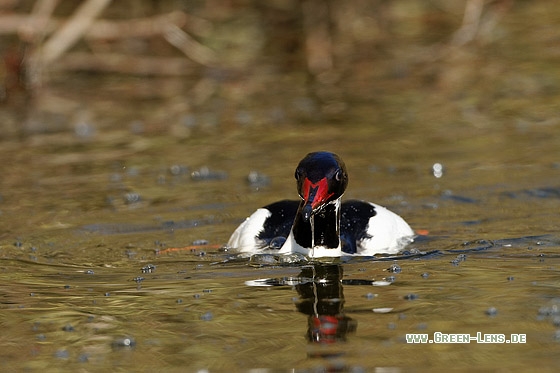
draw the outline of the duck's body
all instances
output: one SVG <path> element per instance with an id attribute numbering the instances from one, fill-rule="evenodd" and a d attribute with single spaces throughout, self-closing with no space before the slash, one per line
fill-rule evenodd
<path id="1" fill-rule="evenodd" d="M 236 229 L 228 242 L 228 246 L 244 253 L 252 254 L 272 251 L 280 254 L 299 253 L 311 257 L 337 257 L 345 255 L 357 255 L 368 256 L 382 253 L 395 254 L 413 240 L 414 233 L 408 224 L 398 215 L 381 206 L 369 202 L 353 200 L 341 202 L 341 197 L 347 185 L 347 176 L 344 164 L 336 154 L 325 152 L 309 153 L 300 163 L 296 171 L 296 178 L 301 201 L 284 200 L 259 208 Z"/>

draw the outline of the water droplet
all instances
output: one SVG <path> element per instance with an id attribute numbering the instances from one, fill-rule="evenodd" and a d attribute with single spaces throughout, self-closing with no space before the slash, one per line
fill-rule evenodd
<path id="1" fill-rule="evenodd" d="M 560 312 L 560 310 L 557 305 L 554 305 L 550 306 L 544 306 L 540 308 L 539 307 L 538 313 L 539 315 L 544 316 L 549 316 L 558 315 Z"/>
<path id="2" fill-rule="evenodd" d="M 62 349 L 55 351 L 55 357 L 59 359 L 67 359 L 69 358 L 69 354 L 68 350 Z"/>
<path id="3" fill-rule="evenodd" d="M 432 172 L 435 178 L 440 178 L 443 176 L 444 168 L 442 164 L 440 163 L 434 163 L 432 166 Z"/>
<path id="4" fill-rule="evenodd" d="M 181 165 L 172 165 L 169 170 L 170 172 L 173 176 L 177 176 L 181 175 L 188 174 L 189 170 L 188 167 Z"/>
<path id="5" fill-rule="evenodd" d="M 311 218 L 312 212 L 312 207 L 310 204 L 306 204 L 302 210 L 302 212 L 301 212 L 303 220 L 306 222 Z"/>
<path id="6" fill-rule="evenodd" d="M 76 123 L 74 127 L 74 130 L 77 137 L 82 138 L 88 138 L 92 137 L 95 133 L 95 127 L 91 124 L 85 121 L 81 121 L 77 123 Z"/>
<path id="7" fill-rule="evenodd" d="M 134 347 L 136 343 L 134 339 L 130 337 L 121 337 L 123 338 L 119 338 L 115 339 L 112 343 L 113 348 L 121 348 Z"/>
<path id="8" fill-rule="evenodd" d="M 147 264 L 147 265 L 141 268 L 142 273 L 153 273 L 155 271 L 156 267 L 155 265 L 151 264 Z"/>
<path id="9" fill-rule="evenodd" d="M 490 307 L 484 312 L 489 316 L 496 316 L 498 312 L 496 308 L 494 307 Z"/>
<path id="10" fill-rule="evenodd" d="M 137 193 L 126 193 L 123 197 L 125 203 L 127 204 L 131 204 L 140 202 L 141 198 L 139 194 Z"/>
<path id="11" fill-rule="evenodd" d="M 204 321 L 209 321 L 213 319 L 213 314 L 211 312 L 208 312 L 204 313 L 204 314 L 200 316 L 200 319 Z"/>
<path id="12" fill-rule="evenodd" d="M 264 187 L 270 184 L 270 180 L 269 177 L 257 171 L 251 171 L 247 177 L 247 180 L 249 184 L 253 189 L 257 189 L 257 190 L 262 187 Z"/>
<path id="13" fill-rule="evenodd" d="M 395 282 L 396 281 L 396 277 L 394 276 L 388 276 L 384 278 L 385 281 L 391 283 Z"/>
<path id="14" fill-rule="evenodd" d="M 191 174 L 191 178 L 194 180 L 222 180 L 227 178 L 227 173 L 226 173 L 222 171 L 216 171 L 210 170 L 207 166 L 203 166 L 198 170 L 193 171 Z"/>
<path id="15" fill-rule="evenodd" d="M 269 246 L 270 249 L 279 250 L 284 244 L 286 240 L 286 238 L 282 236 L 279 236 L 274 238 L 270 241 Z"/>
<path id="16" fill-rule="evenodd" d="M 62 329 L 63 331 L 68 332 L 74 332 L 75 330 L 73 326 L 69 324 L 65 325 Z"/>
<path id="17" fill-rule="evenodd" d="M 397 274 L 402 272 L 402 269 L 398 264 L 394 263 L 396 264 L 392 264 L 387 270 L 392 273 L 397 273 Z"/>

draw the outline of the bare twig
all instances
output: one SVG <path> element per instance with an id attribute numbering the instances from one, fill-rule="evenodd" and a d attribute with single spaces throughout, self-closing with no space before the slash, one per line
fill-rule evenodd
<path id="1" fill-rule="evenodd" d="M 193 38 L 178 27 L 172 24 L 168 24 L 165 28 L 164 37 L 169 43 L 177 48 L 194 61 L 204 65 L 213 65 L 217 63 L 217 58 L 214 52 L 209 48 L 197 42 Z"/>
<path id="2" fill-rule="evenodd" d="M 479 30 L 480 22 L 484 5 L 485 0 L 467 0 L 462 25 L 454 34 L 452 40 L 452 44 L 459 46 L 461 46 L 473 40 L 476 36 Z"/>
<path id="3" fill-rule="evenodd" d="M 42 69 L 62 55 L 81 37 L 91 40 L 116 40 L 128 38 L 143 38 L 161 35 L 170 43 L 195 62 L 206 65 L 215 65 L 218 60 L 215 52 L 199 43 L 181 28 L 186 27 L 195 34 L 204 35 L 211 27 L 211 23 L 207 21 L 180 11 L 175 11 L 150 17 L 118 21 L 93 19 L 102 9 L 98 9 L 95 15 L 91 9 L 82 10 L 91 26 L 82 23 L 80 28 L 76 28 L 76 22 L 84 17 L 76 12 L 67 23 L 50 17 L 52 11 L 59 0 L 38 0 L 31 16 L 10 14 L 0 15 L 0 34 L 19 33 L 22 38 L 30 43 L 31 52 L 27 59 L 28 81 L 36 85 L 40 80 Z M 180 70 L 191 66 L 188 62 L 173 58 L 153 58 L 145 56 L 131 56 L 112 54 L 98 54 L 72 53 L 67 60 L 57 62 L 52 68 L 57 69 L 122 72 L 144 75 L 185 75 Z M 42 37 L 55 32 L 41 49 L 38 45 Z M 106 6 L 109 2 L 104 0 Z M 74 34 L 70 35 L 71 30 Z"/>
<path id="4" fill-rule="evenodd" d="M 492 33 L 501 19 L 506 14 L 513 4 L 513 0 L 499 0 L 491 3 L 487 12 L 482 18 L 478 34 L 481 38 L 490 39 Z"/>
<path id="5" fill-rule="evenodd" d="M 70 19 L 59 28 L 55 32 L 43 45 L 32 46 L 32 49 L 26 61 L 26 70 L 27 82 L 30 87 L 37 88 L 41 83 L 43 78 L 42 73 L 44 68 L 51 64 L 80 39 L 90 26 L 97 15 L 109 4 L 111 0 L 87 0 L 76 10 Z M 43 0 L 36 6 L 36 13 L 43 23 L 48 23 L 48 17 L 54 8 L 56 1 Z"/>
<path id="6" fill-rule="evenodd" d="M 86 39 L 93 40 L 99 39 L 104 40 L 114 40 L 126 38 L 144 38 L 163 34 L 170 23 L 178 27 L 182 27 L 190 20 L 188 15 L 180 11 L 174 11 L 169 13 L 150 17 L 119 21 L 97 20 L 91 27 L 86 35 Z"/>
<path id="7" fill-rule="evenodd" d="M 112 0 L 86 0 L 75 12 L 70 19 L 47 40 L 41 49 L 41 61 L 45 64 L 49 64 L 58 58 L 86 33 L 88 29 L 92 24 L 94 20 L 105 8 Z"/>
<path id="8" fill-rule="evenodd" d="M 184 27 L 194 34 L 206 34 L 211 27 L 211 23 L 203 19 L 198 18 L 180 11 L 173 11 L 169 13 L 149 17 L 126 20 L 109 20 L 95 19 L 83 36 L 90 40 L 115 40 L 127 38 L 140 38 L 163 34 L 165 30 L 170 24 L 182 28 Z M 37 32 L 39 28 L 32 21 L 33 16 L 16 14 L 0 14 L 0 35 L 9 34 L 20 33 L 24 38 L 28 37 L 28 28 L 30 24 L 32 28 L 31 32 Z M 51 16 L 47 22 L 41 25 L 41 32 L 48 35 L 60 28 L 64 22 Z"/>
<path id="9" fill-rule="evenodd" d="M 46 30 L 52 14 L 57 5 L 60 0 L 38 0 L 32 10 L 31 15 L 23 25 L 19 29 L 19 34 L 22 39 L 33 44 L 40 42 L 46 35 Z"/>
<path id="10" fill-rule="evenodd" d="M 477 41 L 482 42 L 491 38 L 491 34 L 500 20 L 504 15 L 512 6 L 513 0 L 497 0 L 490 2 L 483 0 L 467 0 L 464 13 L 462 25 L 453 35 L 450 45 L 460 47 L 476 39 Z"/>
<path id="11" fill-rule="evenodd" d="M 52 66 L 52 70 L 72 70 L 91 71 L 121 73 L 141 75 L 172 76 L 182 76 L 191 74 L 195 71 L 195 67 L 193 63 L 182 57 L 158 57 L 131 55 L 112 53 L 95 54 L 80 52 L 67 53 L 64 58 L 59 60 L 56 64 Z"/>

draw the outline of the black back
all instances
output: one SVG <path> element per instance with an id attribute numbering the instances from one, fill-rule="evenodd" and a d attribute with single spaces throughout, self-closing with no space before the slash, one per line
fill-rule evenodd
<path id="1" fill-rule="evenodd" d="M 340 235 L 342 242 L 342 251 L 346 253 L 353 254 L 357 253 L 357 242 L 367 237 L 367 230 L 370 218 L 376 215 L 375 207 L 366 202 L 355 200 L 351 200 L 341 203 L 341 209 Z M 271 216 L 264 222 L 263 229 L 257 237 L 262 240 L 268 245 L 273 238 L 282 237 L 287 238 L 294 222 L 299 207 L 300 201 L 290 200 L 283 200 L 263 207 L 271 211 Z"/>
<path id="2" fill-rule="evenodd" d="M 277 237 L 283 237 L 287 238 L 289 234 L 299 207 L 299 201 L 291 200 L 282 200 L 263 207 L 271 212 L 271 216 L 265 220 L 262 231 L 259 233 L 258 238 L 265 241 L 268 244 L 273 239 Z"/>
<path id="3" fill-rule="evenodd" d="M 355 254 L 357 251 L 357 242 L 366 238 L 370 238 L 367 232 L 367 230 L 370 218 L 376 215 L 375 207 L 370 204 L 369 203 L 357 200 L 349 200 L 342 203 L 341 210 L 341 222 L 340 226 L 342 245 L 342 251 L 351 254 Z"/>

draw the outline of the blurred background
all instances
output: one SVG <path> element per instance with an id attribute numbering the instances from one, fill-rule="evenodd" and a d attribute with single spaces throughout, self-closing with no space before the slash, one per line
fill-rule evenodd
<path id="1" fill-rule="evenodd" d="M 369 193 L 387 194 L 386 189 L 372 190 L 373 183 L 406 169 L 403 179 L 390 181 L 389 194 L 429 195 L 435 188 L 414 190 L 405 182 L 430 174 L 432 165 L 439 162 L 448 170 L 488 169 L 492 185 L 501 182 L 515 183 L 519 168 L 541 165 L 543 174 L 557 169 L 560 84 L 560 17 L 552 0 L 533 1 L 493 0 L 370 1 L 288 0 L 255 1 L 245 0 L 218 1 L 0 0 L 0 152 L 4 169 L 2 178 L 4 213 L 34 215 L 27 207 L 44 208 L 68 208 L 74 213 L 121 207 L 141 201 L 153 205 L 170 202 L 185 205 L 242 201 L 253 207 L 271 199 L 293 197 L 292 168 L 307 151 L 325 149 L 339 152 L 357 175 L 350 184 L 357 197 L 369 198 Z M 156 189 L 186 175 L 187 179 L 227 180 L 227 192 L 209 193 L 208 184 L 182 184 L 182 190 Z M 250 177 L 270 187 L 254 201 L 244 180 Z M 486 183 L 480 176 L 457 179 L 466 188 Z M 232 214 L 242 216 L 250 212 L 248 207 Z M 534 178 L 523 173 L 519 180 Z"/>
<path id="2" fill-rule="evenodd" d="M 402 127 L 416 120 L 416 111 L 433 113 L 429 120 L 464 126 L 491 126 L 504 117 L 512 118 L 511 127 L 534 121 L 552 121 L 558 109 L 552 104 L 559 94 L 558 64 L 560 31 L 553 1 L 474 0 L 418 1 L 353 0 L 344 2 L 323 0 L 221 1 L 125 1 L 4 0 L 0 2 L 0 49 L 3 61 L 0 71 L 0 98 L 2 105 L 2 139 L 14 139 L 40 133 L 74 132 L 82 137 L 122 128 L 135 133 L 188 137 L 194 130 L 223 131 L 242 126 L 276 126 L 309 123 L 337 123 L 348 125 L 363 118 L 365 107 L 375 106 L 368 119 L 375 127 L 391 121 Z M 533 105 L 526 107 L 518 103 L 530 97 Z"/>

